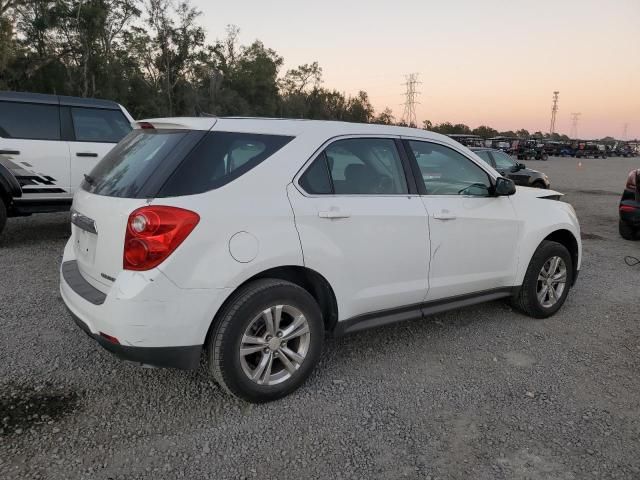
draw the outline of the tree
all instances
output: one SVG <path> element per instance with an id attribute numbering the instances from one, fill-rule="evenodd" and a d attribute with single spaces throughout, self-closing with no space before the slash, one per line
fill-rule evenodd
<path id="1" fill-rule="evenodd" d="M 494 137 L 498 135 L 498 131 L 490 127 L 483 125 L 478 127 L 472 131 L 472 134 L 481 136 L 481 137 L 486 139 Z"/>
<path id="2" fill-rule="evenodd" d="M 396 122 L 391 109 L 387 107 L 379 114 L 373 118 L 372 123 L 379 124 L 388 125 L 392 125 Z"/>
<path id="3" fill-rule="evenodd" d="M 424 120 L 423 123 L 423 127 L 421 127 L 425 130 L 431 130 L 433 129 L 433 125 L 431 121 L 429 120 Z"/>

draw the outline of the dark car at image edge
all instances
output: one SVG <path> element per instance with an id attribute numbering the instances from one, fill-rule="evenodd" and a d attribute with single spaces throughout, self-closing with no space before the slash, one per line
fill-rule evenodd
<path id="1" fill-rule="evenodd" d="M 640 232 L 640 169 L 636 169 L 631 171 L 628 176 L 624 191 L 619 206 L 619 231 L 621 236 L 628 240 L 635 240 Z"/>
<path id="2" fill-rule="evenodd" d="M 486 148 L 472 148 L 470 149 L 485 162 L 494 168 L 502 175 L 511 179 L 518 185 L 546 189 L 550 188 L 550 183 L 547 175 L 541 172 L 528 168 L 523 164 L 518 162 L 506 153 L 498 149 Z"/>

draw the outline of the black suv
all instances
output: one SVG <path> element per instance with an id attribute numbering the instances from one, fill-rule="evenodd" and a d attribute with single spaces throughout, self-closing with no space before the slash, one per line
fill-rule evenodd
<path id="1" fill-rule="evenodd" d="M 471 150 L 479 156 L 484 161 L 493 167 L 502 175 L 511 179 L 518 185 L 547 189 L 550 188 L 550 183 L 546 174 L 530 169 L 526 168 L 524 164 L 516 162 L 511 156 L 497 149 L 483 148 L 471 148 Z"/>
<path id="2" fill-rule="evenodd" d="M 621 236 L 628 240 L 634 240 L 640 231 L 640 169 L 630 171 L 627 181 L 619 206 L 619 231 Z"/>

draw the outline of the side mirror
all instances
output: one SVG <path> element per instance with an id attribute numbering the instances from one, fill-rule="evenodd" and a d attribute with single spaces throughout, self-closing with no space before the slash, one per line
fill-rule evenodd
<path id="1" fill-rule="evenodd" d="M 495 184 L 494 191 L 496 196 L 507 196 L 512 195 L 516 193 L 516 187 L 514 182 L 510 179 L 503 177 L 498 177 Z"/>
<path id="2" fill-rule="evenodd" d="M 526 168 L 525 164 L 521 163 L 519 163 L 517 164 L 518 170 L 522 170 Z"/>

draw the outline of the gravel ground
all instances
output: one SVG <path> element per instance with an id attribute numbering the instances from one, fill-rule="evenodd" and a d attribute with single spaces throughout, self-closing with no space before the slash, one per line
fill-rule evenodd
<path id="1" fill-rule="evenodd" d="M 85 336 L 68 318 L 58 292 L 57 267 L 68 232 L 67 215 L 57 214 L 10 220 L 0 244 L 0 479 L 90 479 L 179 478 L 200 479 L 253 478 L 304 478 L 537 479 L 640 478 L 640 315 L 638 310 L 640 267 L 627 267 L 622 260 L 625 255 L 640 255 L 640 242 L 623 241 L 617 234 L 617 204 L 628 170 L 640 165 L 640 159 L 552 159 L 546 162 L 532 161 L 527 164 L 550 174 L 553 187 L 565 192 L 580 216 L 584 237 L 584 259 L 580 278 L 563 309 L 554 318 L 532 321 L 500 301 L 439 315 L 427 321 L 407 322 L 327 342 L 320 366 L 301 390 L 278 402 L 256 406 L 229 398 L 205 373 L 147 369 L 118 361 Z"/>

